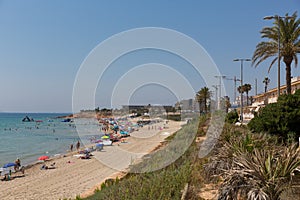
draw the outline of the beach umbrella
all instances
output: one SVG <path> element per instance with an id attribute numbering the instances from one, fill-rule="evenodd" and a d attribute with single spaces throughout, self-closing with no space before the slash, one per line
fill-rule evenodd
<path id="1" fill-rule="evenodd" d="M 103 139 L 109 139 L 111 137 L 105 135 L 105 136 L 100 137 Z"/>
<path id="2" fill-rule="evenodd" d="M 37 159 L 40 160 L 44 160 L 44 161 L 50 158 L 48 157 L 50 156 L 47 156 L 43 155 L 45 156 L 41 156 Z"/>
<path id="3" fill-rule="evenodd" d="M 13 163 L 8 163 L 4 165 L 3 168 L 6 168 L 13 167 L 17 164 Z"/>

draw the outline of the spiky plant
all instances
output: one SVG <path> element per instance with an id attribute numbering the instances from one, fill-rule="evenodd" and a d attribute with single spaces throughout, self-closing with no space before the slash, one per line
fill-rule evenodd
<path id="1" fill-rule="evenodd" d="M 279 200 L 282 193 L 291 187 L 292 174 L 296 168 L 300 166 L 300 161 L 299 150 L 295 144 L 294 144 L 289 147 L 273 148 L 270 149 L 266 148 L 260 148 L 262 149 L 255 148 L 252 153 L 244 153 L 241 151 L 236 151 L 234 157 L 234 164 L 233 168 L 225 171 L 225 178 L 219 194 L 219 200 L 232 199 L 236 199 L 239 197 L 243 197 L 252 200 L 262 199 L 263 200 Z"/>

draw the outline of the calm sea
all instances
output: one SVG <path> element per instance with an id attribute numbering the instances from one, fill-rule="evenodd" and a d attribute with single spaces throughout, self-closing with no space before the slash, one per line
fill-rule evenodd
<path id="1" fill-rule="evenodd" d="M 80 139 L 86 145 L 92 136 L 100 134 L 94 130 L 99 130 L 97 121 L 86 119 L 76 120 L 76 125 L 71 122 L 62 122 L 63 119 L 55 118 L 58 116 L 64 116 L 69 114 L 63 113 L 0 113 L 0 167 L 9 162 L 14 162 L 15 158 L 20 158 L 23 166 L 37 161 L 38 157 L 44 155 L 53 156 L 57 154 L 62 154 L 66 153 L 72 143 L 75 144 Z M 35 119 L 35 122 L 21 122 L 25 116 Z M 85 135 L 81 133 L 80 138 L 76 126 L 79 124 L 81 130 L 88 134 Z M 43 122 L 36 122 L 38 120 Z"/>

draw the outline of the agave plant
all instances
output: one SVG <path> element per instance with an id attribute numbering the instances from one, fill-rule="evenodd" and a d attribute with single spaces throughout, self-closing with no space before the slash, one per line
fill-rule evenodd
<path id="1" fill-rule="evenodd" d="M 236 151 L 233 160 L 234 164 L 233 168 L 225 171 L 225 178 L 219 193 L 219 200 L 236 199 L 244 198 L 250 200 L 280 200 L 281 194 L 291 187 L 291 182 L 294 170 L 300 166 L 300 161 L 299 150 L 294 143 L 292 146 L 279 148 L 275 147 L 271 149 L 260 149 L 256 148 L 251 152 L 245 153 L 241 151 Z"/>
<path id="2" fill-rule="evenodd" d="M 254 148 L 268 148 L 270 142 L 273 142 L 273 138 L 271 136 L 264 134 L 259 134 L 245 133 L 243 134 L 237 130 L 236 131 L 237 127 L 228 126 L 225 126 L 222 134 L 217 144 L 216 144 L 212 154 L 209 158 L 209 162 L 204 165 L 204 175 L 207 180 L 219 180 L 219 177 L 223 175 L 225 170 L 225 172 L 236 167 L 236 163 L 234 161 L 237 156 L 241 154 L 254 152 L 253 151 Z M 212 174 L 216 177 L 212 179 Z"/>

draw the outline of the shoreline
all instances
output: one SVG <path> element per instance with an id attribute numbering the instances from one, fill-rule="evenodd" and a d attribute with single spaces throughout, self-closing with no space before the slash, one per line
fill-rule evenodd
<path id="1" fill-rule="evenodd" d="M 101 185 L 107 181 L 105 180 L 114 179 L 121 179 L 126 176 L 129 172 L 128 171 L 129 165 L 128 168 L 123 171 L 118 171 L 115 173 L 105 178 L 104 180 L 97 184 L 95 186 L 79 195 L 81 199 L 82 198 L 86 198 L 93 195 L 97 189 L 101 189 Z M 147 152 L 143 157 L 139 159 L 134 161 L 134 164 L 136 164 L 140 162 L 143 162 L 144 157 L 156 151 L 160 150 L 165 147 L 165 141 L 166 140 L 162 141 L 155 147 Z M 172 133 L 171 134 L 171 135 L 175 133 L 176 131 Z M 179 130 L 178 128 L 177 132 Z"/>
<path id="2" fill-rule="evenodd" d="M 63 123 L 61 119 L 56 119 L 57 116 L 63 115 L 63 113 L 14 113 L 9 114 L 5 114 L 1 116 L 0 130 L 0 134 L 3 139 L 1 143 L 2 148 L 1 154 L 0 165 L 3 166 L 4 164 L 14 162 L 17 158 L 21 158 L 21 165 L 25 167 L 29 165 L 35 164 L 39 156 L 45 155 L 52 157 L 58 154 L 65 154 L 70 149 L 69 145 L 80 139 L 73 124 Z M 37 121 L 34 122 L 23 122 L 22 119 L 27 115 Z"/>
<path id="3" fill-rule="evenodd" d="M 27 165 L 24 176 L 19 176 L 9 181 L 0 181 L 0 199 L 59 199 L 70 198 L 75 199 L 77 195 L 85 197 L 93 194 L 95 189 L 99 187 L 105 180 L 118 177 L 120 178 L 127 174 L 126 170 L 127 170 L 129 166 L 127 162 L 121 163 L 126 160 L 118 159 L 124 157 L 121 151 L 115 155 L 113 155 L 115 149 L 122 149 L 123 151 L 138 152 L 142 152 L 141 155 L 145 155 L 157 149 L 168 135 L 163 134 L 163 132 L 169 132 L 169 136 L 181 128 L 181 122 L 170 122 L 168 129 L 158 130 L 153 130 L 149 127 L 145 126 L 138 131 L 134 132 L 133 136 L 127 138 L 127 143 L 116 143 L 112 146 L 105 146 L 104 151 L 92 152 L 93 155 L 91 159 L 79 159 L 73 156 L 78 151 L 68 152 L 57 157 L 52 157 L 44 164 L 49 165 L 54 162 L 56 163 L 56 168 L 48 170 L 40 170 L 40 166 L 45 162 L 38 161 L 34 163 Z M 104 164 L 108 160 L 112 165 L 117 164 L 127 165 L 127 167 L 122 170 L 115 169 Z M 145 137 L 147 134 L 151 136 L 151 139 L 145 138 L 138 138 L 135 136 L 140 136 Z M 113 158 L 104 160 L 111 155 L 115 156 Z M 85 145 L 81 149 L 87 148 Z"/>

